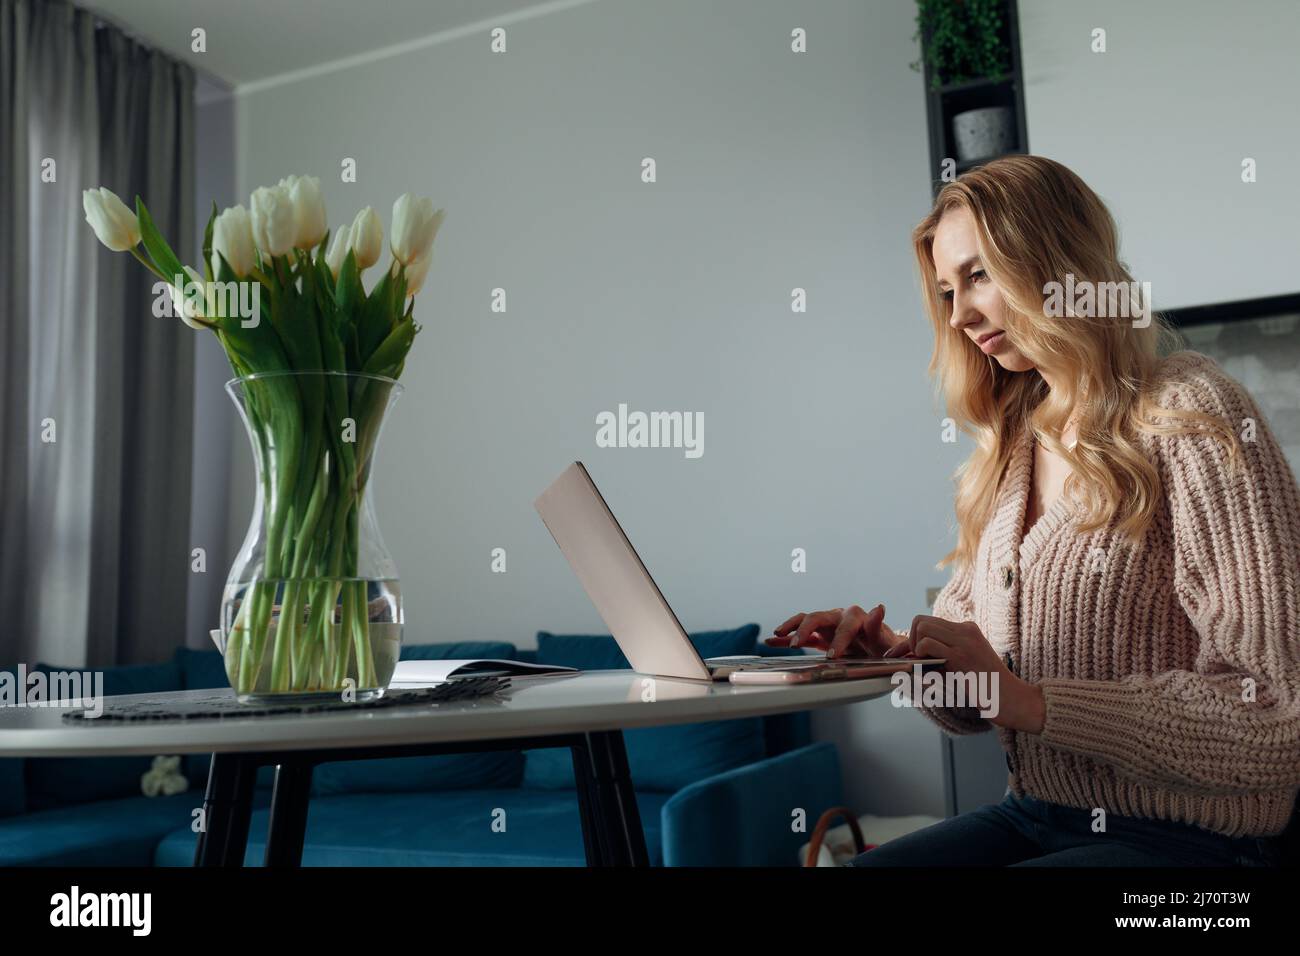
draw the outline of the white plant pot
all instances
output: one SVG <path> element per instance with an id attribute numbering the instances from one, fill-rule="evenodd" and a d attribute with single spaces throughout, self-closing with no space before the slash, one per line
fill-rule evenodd
<path id="1" fill-rule="evenodd" d="M 1008 152 L 1013 144 L 1012 114 L 1008 107 L 986 107 L 967 111 L 954 115 L 952 122 L 958 160 L 964 162 L 994 157 Z"/>

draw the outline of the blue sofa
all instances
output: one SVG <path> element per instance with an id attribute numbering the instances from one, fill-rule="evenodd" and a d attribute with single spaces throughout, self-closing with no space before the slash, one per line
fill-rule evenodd
<path id="1" fill-rule="evenodd" d="M 570 755 L 567 749 L 529 750 L 328 763 L 315 769 L 303 865 L 464 866 L 571 866 L 585 863 Z M 806 834 L 792 828 L 792 812 L 802 807 L 809 821 L 842 801 L 839 761 L 832 743 L 811 743 L 808 713 L 626 731 L 625 741 L 651 863 L 672 866 L 794 865 Z M 182 761 L 190 789 L 170 797 L 141 796 L 140 780 L 152 757 L 1 759 L 0 764 L 0 866 L 49 865 L 190 866 L 197 837 L 191 825 L 203 800 L 209 758 L 193 754 Z M 629 666 L 610 637 L 541 634 L 536 650 L 519 650 L 505 641 L 404 646 L 402 658 L 507 658 L 569 664 L 587 669 Z M 167 663 L 106 670 L 105 693 L 116 694 L 227 686 L 219 654 L 182 648 Z M 741 629 L 692 635 L 704 657 L 750 652 L 782 654 L 757 643 L 756 624 Z M 273 770 L 265 768 L 258 780 L 246 865 L 262 864 Z"/>

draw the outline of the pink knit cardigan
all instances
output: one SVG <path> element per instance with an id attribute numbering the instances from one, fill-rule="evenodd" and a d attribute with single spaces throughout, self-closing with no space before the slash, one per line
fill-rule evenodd
<path id="1" fill-rule="evenodd" d="M 1041 734 L 997 729 L 1007 756 L 1010 790 L 1069 807 L 1189 823 L 1230 836 L 1275 836 L 1287 826 L 1300 786 L 1300 492 L 1294 475 L 1251 395 L 1206 355 L 1181 350 L 1161 361 L 1159 403 L 1164 408 L 1198 409 L 1224 419 L 1245 438 L 1237 474 L 1229 475 L 1225 445 L 1208 435 L 1139 436 L 1164 485 L 1162 505 L 1139 547 L 1126 547 L 1110 526 L 1084 535 L 1073 529 L 1073 504 L 1060 497 L 1022 539 L 1034 447 L 1028 429 L 1018 439 L 972 565 L 959 566 L 934 602 L 933 615 L 955 621 L 974 621 L 1019 677 L 1041 686 L 1047 708 Z M 923 711 L 952 735 L 986 731 L 994 726 L 970 708 L 930 708 Z"/>

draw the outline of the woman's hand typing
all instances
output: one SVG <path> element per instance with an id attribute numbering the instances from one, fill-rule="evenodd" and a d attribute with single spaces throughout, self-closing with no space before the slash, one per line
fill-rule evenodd
<path id="1" fill-rule="evenodd" d="M 895 632 L 884 623 L 885 607 L 881 604 L 868 611 L 859 606 L 796 614 L 775 629 L 774 635 L 765 639 L 768 646 L 787 647 L 808 647 L 825 651 L 828 658 L 857 657 L 879 658 L 885 656 L 890 649 L 903 644 L 907 638 Z"/>

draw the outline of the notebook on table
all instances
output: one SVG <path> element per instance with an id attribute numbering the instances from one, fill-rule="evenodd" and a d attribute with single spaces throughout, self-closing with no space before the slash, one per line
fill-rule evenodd
<path id="1" fill-rule="evenodd" d="M 427 686 L 474 677 L 505 677 L 519 679 L 541 677 L 564 676 L 579 673 L 578 669 L 572 667 L 496 659 L 433 659 L 398 661 L 389 685 L 394 688 Z"/>

